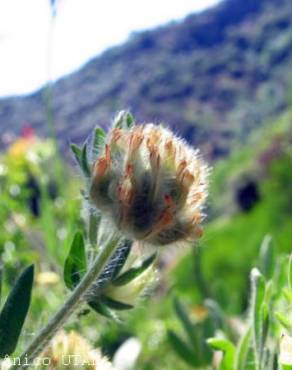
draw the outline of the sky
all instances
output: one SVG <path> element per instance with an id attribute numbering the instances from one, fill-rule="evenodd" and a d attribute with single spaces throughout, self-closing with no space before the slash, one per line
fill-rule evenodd
<path id="1" fill-rule="evenodd" d="M 155 27 L 173 20 L 178 20 L 193 12 L 200 11 L 218 2 L 218 0 L 65 0 L 58 0 L 57 14 L 52 23 L 50 0 L 0 0 L 0 96 L 5 96 L 30 93 L 39 88 L 49 79 L 54 80 L 79 68 L 89 60 L 111 46 L 117 45 L 125 41 L 132 32 Z"/>

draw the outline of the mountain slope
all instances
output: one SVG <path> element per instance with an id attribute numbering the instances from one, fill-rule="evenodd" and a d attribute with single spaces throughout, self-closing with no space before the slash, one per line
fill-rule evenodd
<path id="1" fill-rule="evenodd" d="M 95 124 L 107 125 L 115 112 L 121 109 L 130 108 L 139 120 L 145 121 L 166 122 L 191 142 L 202 147 L 203 151 L 212 158 L 228 154 L 234 144 L 245 141 L 252 130 L 265 122 L 267 118 L 286 108 L 289 93 L 289 72 L 292 66 L 292 3 L 288 0 L 225 0 L 217 6 L 200 14 L 188 16 L 184 21 L 167 25 L 157 29 L 133 35 L 128 42 L 121 46 L 112 49 L 90 62 L 79 71 L 57 82 L 53 88 L 53 102 L 54 118 L 58 135 L 63 143 L 69 140 L 81 141 Z M 0 100 L 0 122 L 2 133 L 12 131 L 18 132 L 21 126 L 28 123 L 43 135 L 46 131 L 46 112 L 42 90 L 30 96 L 12 98 Z"/>

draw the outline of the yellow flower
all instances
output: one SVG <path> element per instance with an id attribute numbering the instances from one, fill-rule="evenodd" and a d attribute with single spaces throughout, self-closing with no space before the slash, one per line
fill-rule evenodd
<path id="1" fill-rule="evenodd" d="M 103 153 L 95 162 L 91 181 L 90 192 L 91 200 L 95 206 L 104 212 L 120 232 L 132 239 L 155 245 L 165 245 L 182 241 L 191 243 L 197 240 L 203 232 L 200 225 L 203 218 L 202 208 L 207 195 L 207 181 L 208 169 L 199 156 L 197 151 L 188 146 L 184 141 L 174 136 L 172 132 L 161 126 L 146 124 L 127 129 L 123 128 L 114 128 L 108 135 Z"/>
<path id="2" fill-rule="evenodd" d="M 35 137 L 31 137 L 27 138 L 21 138 L 17 139 L 13 144 L 12 143 L 8 150 L 8 155 L 15 159 L 23 159 L 23 158 L 29 150 L 34 143 L 35 141 Z"/>

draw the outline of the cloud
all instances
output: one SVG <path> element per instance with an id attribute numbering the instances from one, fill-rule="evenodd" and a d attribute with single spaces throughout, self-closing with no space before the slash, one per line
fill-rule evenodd
<path id="1" fill-rule="evenodd" d="M 50 9 L 48 0 L 0 0 L 0 7 L 0 95 L 4 95 L 30 92 L 40 87 L 47 79 L 49 73 L 55 79 L 78 68 L 88 60 L 110 46 L 118 44 L 126 40 L 129 34 L 134 31 L 153 27 L 171 20 L 181 18 L 189 13 L 200 10 L 217 2 L 218 0 L 126 0 L 121 1 L 115 0 L 59 0 L 58 12 L 55 22 L 52 37 L 52 53 L 48 52 L 48 45 L 50 34 Z"/>

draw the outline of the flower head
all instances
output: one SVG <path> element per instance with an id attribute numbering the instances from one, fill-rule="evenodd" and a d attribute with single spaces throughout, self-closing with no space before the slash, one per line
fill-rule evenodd
<path id="1" fill-rule="evenodd" d="M 119 231 L 133 239 L 155 245 L 167 245 L 174 242 L 183 241 L 193 242 L 201 236 L 202 232 L 200 225 L 203 217 L 202 207 L 206 197 L 207 177 L 208 170 L 196 151 L 190 147 L 166 128 L 152 124 L 134 126 L 130 128 L 122 127 L 115 127 L 109 133 L 106 139 L 103 153 L 97 159 L 94 165 L 91 181 L 90 192 L 90 197 L 95 206 L 107 214 Z"/>
<path id="2" fill-rule="evenodd" d="M 61 370 L 66 369 L 71 370 L 75 369 L 96 370 L 113 370 L 113 368 L 109 361 L 101 355 L 100 351 L 92 349 L 86 340 L 77 333 L 73 331 L 67 334 L 63 331 L 61 331 L 53 338 L 49 346 L 44 351 L 40 357 L 48 361 L 44 364 L 40 363 L 40 365 L 35 367 L 40 370 L 47 369 Z"/>

